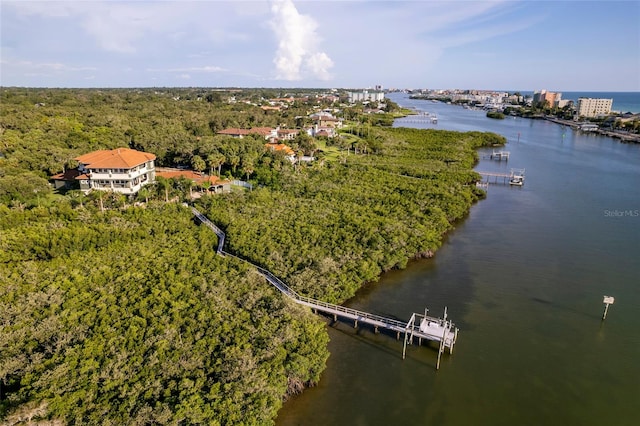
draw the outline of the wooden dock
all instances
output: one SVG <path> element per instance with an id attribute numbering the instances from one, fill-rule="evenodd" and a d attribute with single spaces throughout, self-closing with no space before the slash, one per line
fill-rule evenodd
<path id="1" fill-rule="evenodd" d="M 509 160 L 510 152 L 508 151 L 496 151 L 494 150 L 489 156 L 489 158 L 495 160 L 500 161 L 504 160 L 507 161 Z"/>
<path id="2" fill-rule="evenodd" d="M 428 124 L 428 123 L 437 124 L 438 120 L 437 115 L 433 114 L 433 115 L 427 112 L 422 112 L 422 113 L 411 115 L 404 117 L 397 118 L 396 121 L 397 124 L 409 123 Z"/>
<path id="3" fill-rule="evenodd" d="M 517 184 L 516 181 L 520 181 L 522 183 L 520 185 L 524 183 L 525 175 L 525 169 L 511 169 L 509 173 L 501 172 L 495 172 L 477 171 L 483 178 L 483 183 L 487 183 Z"/>
<path id="4" fill-rule="evenodd" d="M 447 347 L 452 355 L 459 329 L 447 318 L 447 310 L 445 306 L 443 319 L 429 316 L 426 309 L 424 314 L 414 313 L 407 323 L 394 319 L 310 298 L 297 293 L 269 271 L 234 255 L 228 253 L 223 250 L 226 234 L 196 209 L 192 207 L 192 213 L 200 222 L 214 231 L 218 237 L 217 255 L 226 256 L 231 256 L 248 263 L 273 286 L 296 303 L 310 307 L 314 313 L 320 312 L 333 316 L 335 322 L 339 317 L 353 321 L 356 328 L 360 324 L 367 324 L 373 327 L 376 333 L 382 328 L 396 333 L 397 340 L 404 332 L 403 359 L 406 355 L 406 346 L 413 343 L 414 338 L 418 338 L 419 346 L 423 340 L 439 342 L 438 357 L 436 368 L 439 368 L 441 355 Z"/>

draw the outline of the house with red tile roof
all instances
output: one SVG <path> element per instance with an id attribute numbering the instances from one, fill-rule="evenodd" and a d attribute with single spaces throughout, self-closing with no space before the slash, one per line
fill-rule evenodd
<path id="1" fill-rule="evenodd" d="M 278 141 L 279 140 L 294 140 L 297 136 L 299 134 L 299 130 L 293 129 L 284 129 L 278 128 L 276 131 Z"/>
<path id="2" fill-rule="evenodd" d="M 315 136 L 320 137 L 325 137 L 330 138 L 334 136 L 334 129 L 332 128 L 328 128 L 324 129 L 318 130 L 315 132 Z"/>
<path id="3" fill-rule="evenodd" d="M 230 136 L 238 138 L 242 138 L 249 135 L 256 134 L 265 137 L 265 139 L 269 139 L 276 136 L 276 129 L 268 127 L 256 127 L 248 129 L 232 128 L 228 128 L 217 132 L 217 134 Z"/>
<path id="4" fill-rule="evenodd" d="M 282 152 L 285 154 L 286 158 L 293 162 L 295 161 L 295 153 L 293 149 L 286 145 L 281 143 L 268 143 L 264 145 L 268 149 L 277 152 Z"/>
<path id="5" fill-rule="evenodd" d="M 336 117 L 325 111 L 321 111 L 310 115 L 310 117 L 318 127 L 324 127 L 341 128 L 343 124 L 342 120 Z"/>
<path id="6" fill-rule="evenodd" d="M 155 163 L 156 155 L 127 148 L 118 148 L 113 150 L 100 150 L 85 154 L 75 158 L 79 164 L 77 170 L 69 170 L 51 177 L 55 183 L 56 188 L 68 187 L 73 183 L 77 183 L 82 191 L 87 192 L 94 190 L 112 191 L 127 195 L 136 194 L 142 187 L 155 181 Z"/>
<path id="7" fill-rule="evenodd" d="M 156 170 L 156 176 L 168 179 L 176 178 L 175 179 L 185 178 L 190 180 L 201 187 L 206 189 L 210 192 L 216 193 L 223 192 L 229 192 L 231 189 L 231 181 L 222 179 L 214 175 L 206 175 L 202 173 L 191 170 L 164 168 L 160 168 Z"/>
<path id="8" fill-rule="evenodd" d="M 79 185 L 79 176 L 86 175 L 77 169 L 69 169 L 62 172 L 51 177 L 53 181 L 55 189 L 63 189 L 61 188 L 70 189 L 77 188 Z"/>
<path id="9" fill-rule="evenodd" d="M 281 111 L 282 107 L 280 106 L 270 106 L 264 105 L 260 107 L 263 111 Z"/>

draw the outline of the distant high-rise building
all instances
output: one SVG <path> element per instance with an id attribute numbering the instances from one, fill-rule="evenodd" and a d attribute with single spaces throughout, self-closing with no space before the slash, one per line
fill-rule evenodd
<path id="1" fill-rule="evenodd" d="M 349 103 L 361 102 L 368 101 L 380 102 L 384 100 L 384 92 L 378 91 L 374 91 L 362 90 L 364 91 L 352 92 L 348 92 L 348 99 Z"/>
<path id="2" fill-rule="evenodd" d="M 562 97 L 562 93 L 556 92 L 552 92 L 544 90 L 534 92 L 533 99 L 534 104 L 538 103 L 542 104 L 547 103 L 549 107 L 557 106 Z"/>
<path id="3" fill-rule="evenodd" d="M 573 102 L 572 100 L 565 100 L 561 99 L 556 102 L 556 106 L 559 108 L 563 108 L 574 103 Z"/>
<path id="4" fill-rule="evenodd" d="M 582 97 L 578 99 L 578 105 L 577 109 L 578 113 L 578 116 L 589 117 L 595 117 L 603 115 L 608 115 L 611 111 L 613 99 L 597 98 L 582 98 Z"/>

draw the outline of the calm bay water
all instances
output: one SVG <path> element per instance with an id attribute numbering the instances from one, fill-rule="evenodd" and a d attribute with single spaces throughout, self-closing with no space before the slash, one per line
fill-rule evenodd
<path id="1" fill-rule="evenodd" d="M 364 288 L 348 305 L 352 307 L 404 319 L 428 306 L 431 314 L 441 315 L 444 305 L 461 330 L 454 354 L 443 356 L 440 371 L 435 371 L 437 348 L 410 346 L 402 361 L 402 342 L 364 327 L 353 329 L 350 323 L 340 323 L 329 328 L 331 357 L 319 385 L 290 400 L 279 413 L 277 425 L 387 425 L 391 424 L 446 425 L 632 425 L 640 419 L 640 167 L 640 145 L 626 144 L 601 136 L 582 134 L 546 121 L 521 119 L 490 120 L 483 112 L 427 101 L 411 100 L 403 93 L 389 95 L 402 106 L 411 106 L 438 115 L 438 124 L 405 124 L 412 127 L 493 131 L 508 137 L 509 163 L 482 159 L 476 170 L 508 171 L 511 167 L 527 169 L 524 187 L 490 185 L 487 199 L 474 205 L 468 217 L 451 233 L 433 259 L 411 262 L 405 270 L 391 272 Z M 616 297 L 605 322 L 601 321 L 603 294 Z"/>

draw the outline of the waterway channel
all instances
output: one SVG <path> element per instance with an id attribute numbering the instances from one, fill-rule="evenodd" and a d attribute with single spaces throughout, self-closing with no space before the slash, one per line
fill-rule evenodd
<path id="1" fill-rule="evenodd" d="M 504 120 L 487 119 L 484 112 L 428 101 L 410 100 L 405 93 L 390 94 L 392 100 L 438 117 L 437 123 L 408 123 L 404 126 L 466 131 L 470 130 L 493 131 L 508 138 L 509 162 L 481 159 L 476 170 L 508 172 L 511 167 L 526 169 L 525 186 L 489 185 L 487 199 L 475 204 L 467 218 L 450 233 L 434 258 L 411 262 L 405 270 L 391 271 L 360 291 L 348 306 L 405 320 L 428 307 L 430 314 L 440 316 L 445 305 L 461 331 L 453 355 L 444 354 L 439 372 L 435 369 L 438 348 L 410 346 L 402 361 L 402 341 L 346 322 L 329 326 L 331 356 L 319 385 L 288 401 L 278 415 L 277 425 L 632 425 L 640 418 L 640 146 L 605 137 L 580 133 L 550 122 L 510 117 Z M 604 295 L 615 296 L 605 321 L 601 321 Z M 482 150 L 481 158 L 492 150 Z"/>

